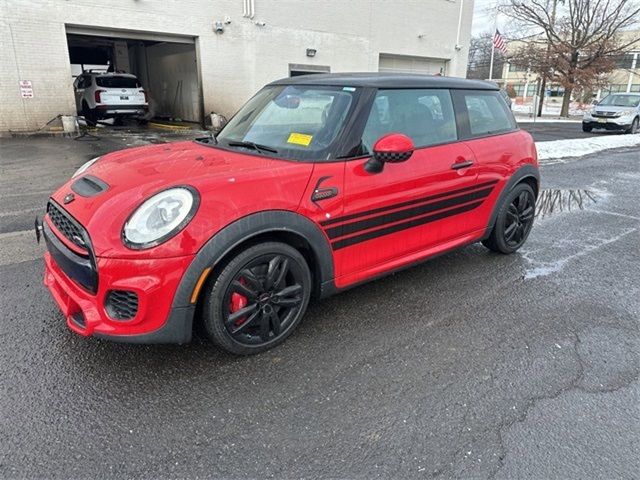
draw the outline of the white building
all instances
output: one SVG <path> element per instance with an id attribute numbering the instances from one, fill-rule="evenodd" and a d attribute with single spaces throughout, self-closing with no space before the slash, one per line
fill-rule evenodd
<path id="1" fill-rule="evenodd" d="M 93 65 L 113 64 L 116 69 L 136 74 L 155 102 L 157 112 L 190 121 L 201 122 L 206 114 L 213 111 L 229 116 L 264 84 L 275 79 L 306 72 L 377 71 L 402 71 L 465 77 L 474 0 L 0 0 L 2 43 L 0 49 L 0 132 L 36 130 L 58 114 L 75 114 L 75 102 L 72 84 L 74 76 Z"/>

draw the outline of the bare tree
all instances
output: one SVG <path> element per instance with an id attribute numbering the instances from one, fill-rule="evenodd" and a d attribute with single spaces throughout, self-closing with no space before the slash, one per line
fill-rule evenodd
<path id="1" fill-rule="evenodd" d="M 620 32 L 640 24 L 640 5 L 638 0 L 564 0 L 558 6 L 555 19 L 549 5 L 549 1 L 541 0 L 506 0 L 503 11 L 528 31 L 538 31 L 539 35 L 528 41 L 513 56 L 513 61 L 528 66 L 541 77 L 559 83 L 565 90 L 561 112 L 561 116 L 568 116 L 571 96 L 575 89 L 591 89 L 601 81 L 602 75 L 615 69 L 615 58 L 627 51 L 634 45 L 640 42 L 640 38 L 623 41 Z"/>
<path id="2" fill-rule="evenodd" d="M 488 79 L 490 70 L 491 54 L 493 38 L 493 33 L 489 32 L 472 37 L 470 43 L 468 67 L 467 74 L 467 78 L 484 80 Z M 494 62 L 494 75 L 501 76 L 495 72 L 501 72 L 505 61 L 503 55 L 495 55 Z"/>

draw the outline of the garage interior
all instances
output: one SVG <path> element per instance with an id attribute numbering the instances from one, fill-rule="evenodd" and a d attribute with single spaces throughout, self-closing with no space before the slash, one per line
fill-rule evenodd
<path id="1" fill-rule="evenodd" d="M 149 99 L 149 117 L 154 119 L 202 124 L 203 112 L 201 89 L 194 38 L 112 31 L 97 30 L 93 31 L 80 27 L 67 27 L 67 40 L 73 80 L 85 70 L 131 73 L 136 76 L 146 91 Z"/>

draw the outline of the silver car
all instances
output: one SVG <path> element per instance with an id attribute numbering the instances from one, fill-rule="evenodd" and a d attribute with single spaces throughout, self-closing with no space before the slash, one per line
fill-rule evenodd
<path id="1" fill-rule="evenodd" d="M 614 93 L 607 96 L 599 102 L 588 112 L 584 114 L 582 125 L 583 131 L 590 132 L 594 129 L 621 130 L 627 133 L 638 133 L 640 130 L 640 93 Z"/>

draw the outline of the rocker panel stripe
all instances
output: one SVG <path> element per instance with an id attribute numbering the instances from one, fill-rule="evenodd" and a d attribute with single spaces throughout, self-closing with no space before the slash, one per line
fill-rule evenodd
<path id="1" fill-rule="evenodd" d="M 487 197 L 494 188 L 490 187 L 467 194 L 453 197 L 437 202 L 424 204 L 414 207 L 393 212 L 389 214 L 377 216 L 354 222 L 326 229 L 327 236 L 333 240 L 333 239 L 355 233 L 359 231 L 366 230 L 387 224 L 420 216 L 429 213 L 459 205 L 475 200 L 483 199 Z"/>
<path id="2" fill-rule="evenodd" d="M 450 191 L 413 200 L 407 201 L 397 204 L 378 208 L 366 211 L 349 214 L 320 222 L 320 225 L 327 226 L 348 221 L 354 219 L 388 211 L 400 208 L 414 205 L 434 200 L 472 191 L 486 187 L 493 186 L 498 183 L 498 180 L 494 180 L 472 186 Z"/>
<path id="3" fill-rule="evenodd" d="M 427 216 L 421 217 L 405 222 L 357 235 L 333 242 L 332 245 L 333 250 L 337 250 L 369 240 L 401 231 L 407 229 L 422 225 L 458 214 L 469 211 L 477 207 L 484 202 L 478 201 L 466 205 Z"/>

